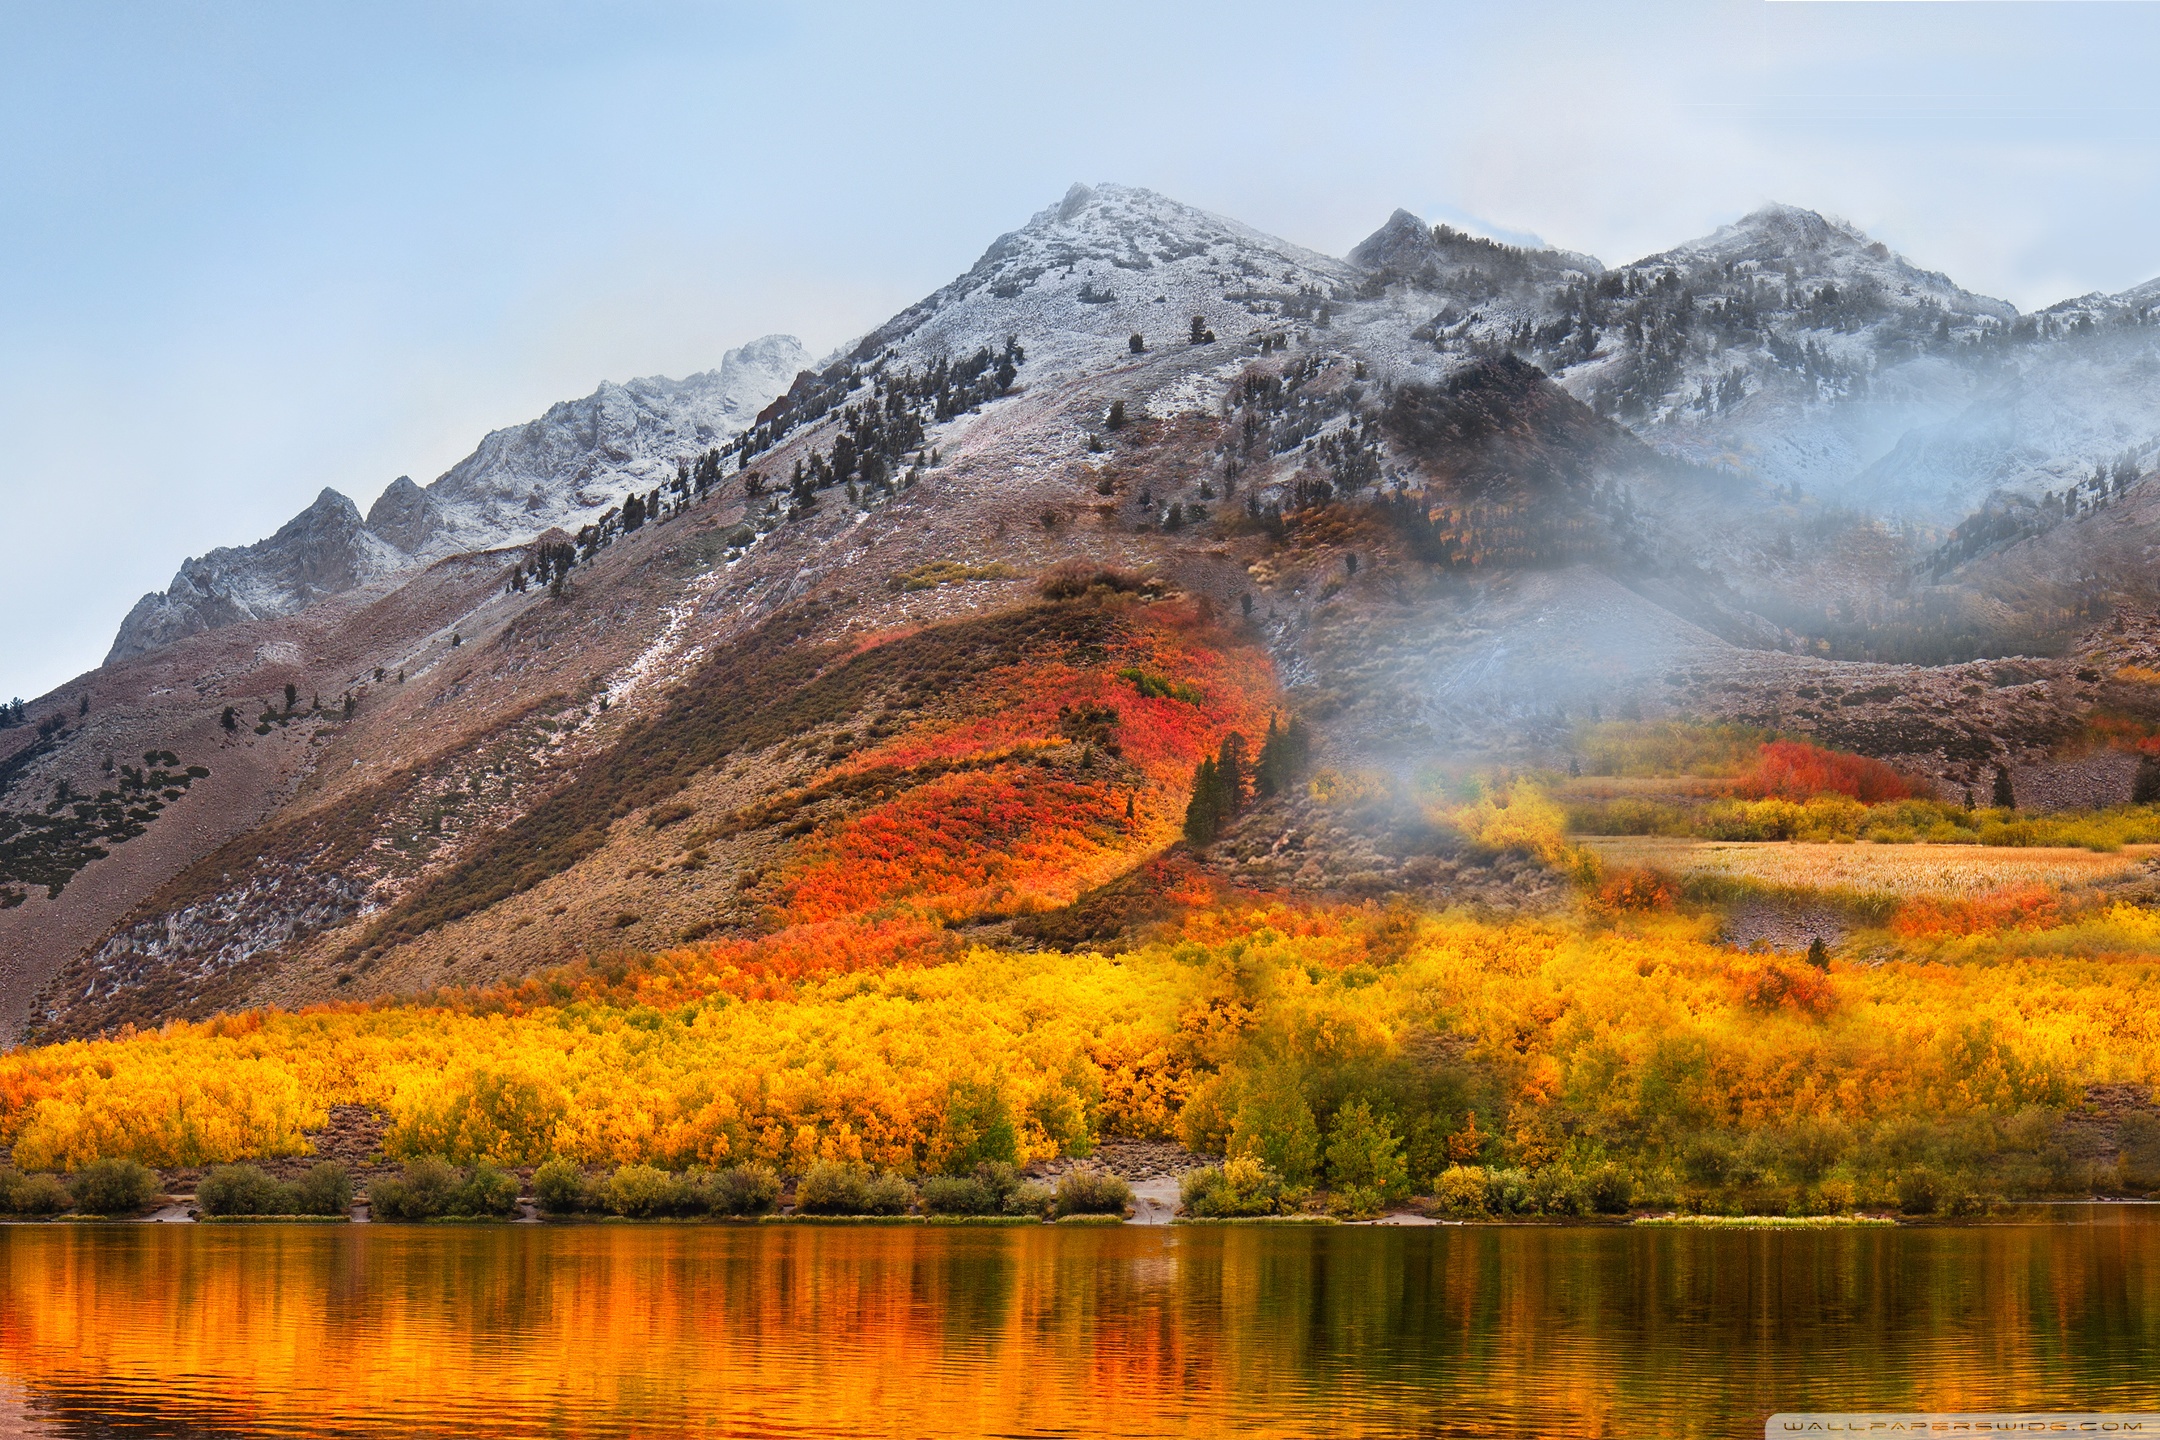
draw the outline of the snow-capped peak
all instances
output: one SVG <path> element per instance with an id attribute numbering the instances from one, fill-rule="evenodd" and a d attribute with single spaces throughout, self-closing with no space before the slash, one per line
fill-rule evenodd
<path id="1" fill-rule="evenodd" d="M 472 454 L 425 488 L 400 475 L 376 500 L 364 521 L 352 500 L 330 489 L 273 536 L 250 546 L 222 548 L 185 562 L 166 593 L 145 595 L 122 623 L 107 663 L 156 648 L 188 634 L 250 619 L 293 613 L 320 599 L 451 554 L 524 543 L 555 525 L 574 531 L 632 492 L 651 489 L 673 477 L 677 463 L 733 440 L 774 396 L 782 393 L 809 357 L 793 336 L 770 335 L 725 353 L 719 367 L 678 380 L 657 376 L 602 384 L 583 399 L 556 404 L 540 419 L 489 434 Z"/>
<path id="2" fill-rule="evenodd" d="M 1028 342 L 1031 379 L 1094 365 L 1141 334 L 1144 344 L 1168 343 L 1187 332 L 1192 316 L 1227 335 L 1251 330 L 1257 318 L 1248 307 L 1256 296 L 1328 296 L 1356 281 L 1355 267 L 1262 233 L 1236 221 L 1134 186 L 1077 184 L 1020 228 L 996 239 L 966 273 L 871 333 L 854 351 L 865 358 L 893 345 L 926 358 L 967 354 L 1016 334 Z"/>

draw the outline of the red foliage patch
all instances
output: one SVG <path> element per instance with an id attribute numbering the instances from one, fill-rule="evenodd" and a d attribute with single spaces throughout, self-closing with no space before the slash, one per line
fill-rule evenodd
<path id="1" fill-rule="evenodd" d="M 1926 787 L 1878 760 L 1822 748 L 1805 742 L 1780 740 L 1762 744 L 1752 769 L 1735 784 L 1735 793 L 1744 797 L 1804 800 L 1819 795 L 1837 793 L 1869 804 L 1923 796 Z"/>
<path id="2" fill-rule="evenodd" d="M 1893 932 L 1911 939 L 1991 933 L 2012 929 L 2032 930 L 2048 928 L 2062 921 L 2062 898 L 2051 888 L 2041 884 L 2001 889 L 1973 897 L 1916 897 L 1903 903 L 1889 925 Z"/>
<path id="3" fill-rule="evenodd" d="M 1679 896 L 1678 880 L 1669 873 L 1650 867 L 1627 867 L 1609 871 L 1596 888 L 1596 902 L 1602 908 L 1617 912 L 1669 911 L 1676 907 Z"/>
<path id="4" fill-rule="evenodd" d="M 1738 970 L 1735 977 L 1742 1001 L 1751 1007 L 1768 1012 L 1786 1009 L 1818 1018 L 1828 1014 L 1835 1006 L 1837 997 L 1830 975 L 1813 967 L 1772 960 Z"/>
<path id="5" fill-rule="evenodd" d="M 1128 828 L 1122 799 L 1100 786 L 1074 783 L 1022 762 L 986 770 L 947 775 L 877 806 L 850 820 L 831 837 L 812 843 L 784 889 L 791 921 L 816 921 L 872 911 L 901 900 L 965 899 L 967 909 L 1009 890 L 1015 900 L 1039 904 L 1070 899 L 1053 893 L 1070 885 L 1081 864 L 1122 839 Z"/>

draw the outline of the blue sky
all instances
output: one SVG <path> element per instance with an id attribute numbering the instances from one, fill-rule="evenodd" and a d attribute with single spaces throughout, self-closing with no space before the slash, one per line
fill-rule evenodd
<path id="1" fill-rule="evenodd" d="M 0 3 L 0 516 L 15 540 L 0 576 L 0 695 L 33 695 L 98 662 L 125 610 L 193 553 L 266 535 L 330 484 L 365 505 L 398 473 L 429 481 L 491 430 L 617 378 L 705 369 L 742 340 L 786 330 L 822 351 L 943 283 L 1077 179 L 1142 184 L 1337 255 L 1400 207 L 1624 260 L 1701 233 L 1771 198 L 1845 215 L 1919 262 L 2026 307 L 2160 276 L 2160 125 L 2148 76 L 2160 12 L 2147 4 L 1193 4 L 809 6 L 648 3 Z"/>

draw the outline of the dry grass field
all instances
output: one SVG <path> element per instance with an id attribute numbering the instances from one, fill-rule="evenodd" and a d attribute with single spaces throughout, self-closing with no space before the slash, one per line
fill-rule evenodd
<path id="1" fill-rule="evenodd" d="M 1718 875 L 1787 887 L 1902 896 L 1973 896 L 2012 887 L 2040 885 L 2056 888 L 2118 880 L 2147 868 L 2160 847 L 2127 847 L 2113 854 L 2073 848 L 1954 845 L 1721 841 L 1658 837 L 1585 837 L 1576 842 L 1611 866 L 1651 867 L 1680 875 Z"/>

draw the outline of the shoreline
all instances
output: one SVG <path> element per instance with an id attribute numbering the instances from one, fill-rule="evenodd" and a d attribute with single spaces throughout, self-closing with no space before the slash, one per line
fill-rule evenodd
<path id="1" fill-rule="evenodd" d="M 1834 1216 L 1736 1216 L 1657 1213 L 1593 1216 L 1436 1216 L 1405 1209 L 1362 1220 L 1323 1214 L 1225 1217 L 1178 1216 L 1152 1221 L 1132 1216 L 1086 1215 L 1046 1218 L 987 1215 L 805 1215 L 632 1217 L 609 1215 L 438 1216 L 415 1221 L 383 1221 L 361 1214 L 364 1204 L 347 1216 L 297 1215 L 202 1216 L 175 1204 L 135 1216 L 0 1216 L 0 1226 L 133 1226 L 157 1224 L 271 1226 L 383 1225 L 400 1228 L 529 1226 L 556 1227 L 755 1228 L 768 1227 L 982 1229 L 1195 1228 L 1509 1228 L 1658 1229 L 1721 1231 L 1828 1231 L 1865 1229 L 1970 1228 L 2083 1223 L 2031 1213 L 2046 1209 L 2160 1209 L 2160 1200 L 2088 1198 L 2065 1200 L 2011 1201 L 1998 1213 L 1955 1217 L 1861 1212 Z"/>

